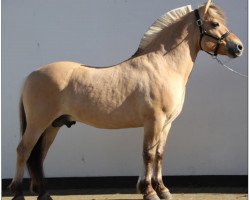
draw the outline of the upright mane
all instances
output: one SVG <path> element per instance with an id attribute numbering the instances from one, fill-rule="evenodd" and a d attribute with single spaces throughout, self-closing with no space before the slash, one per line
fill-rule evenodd
<path id="1" fill-rule="evenodd" d="M 146 31 L 140 42 L 139 47 L 135 55 L 145 49 L 158 35 L 163 29 L 169 26 L 180 19 L 184 16 L 192 11 L 192 9 L 191 5 L 187 5 L 179 8 L 174 9 L 164 14 L 153 23 L 149 28 L 147 32 Z"/>

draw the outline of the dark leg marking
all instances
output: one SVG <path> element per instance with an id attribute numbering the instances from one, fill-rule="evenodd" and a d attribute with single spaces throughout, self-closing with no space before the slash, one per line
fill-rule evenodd
<path id="1" fill-rule="evenodd" d="M 9 187 L 11 191 L 11 192 L 15 194 L 13 200 L 14 198 L 14 200 L 19 198 L 22 199 L 22 198 L 24 199 L 22 190 L 22 186 L 21 182 L 12 182 L 10 186 Z"/>
<path id="2" fill-rule="evenodd" d="M 37 200 L 53 200 L 51 197 L 48 193 L 44 193 L 44 194 L 38 196 Z"/>
<path id="3" fill-rule="evenodd" d="M 53 127 L 60 127 L 64 125 L 66 125 L 69 129 L 72 125 L 76 124 L 76 121 L 73 121 L 71 120 L 69 115 L 63 115 L 53 121 L 52 124 Z"/>
<path id="4" fill-rule="evenodd" d="M 171 200 L 172 198 L 172 196 L 170 192 L 165 186 L 162 180 L 158 181 L 160 180 L 156 180 L 152 179 L 152 185 L 154 189 L 157 193 L 157 195 L 161 198 L 159 199 L 166 200 Z"/>

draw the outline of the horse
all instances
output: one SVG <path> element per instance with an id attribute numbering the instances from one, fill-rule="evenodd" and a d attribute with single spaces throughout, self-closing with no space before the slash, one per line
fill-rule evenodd
<path id="1" fill-rule="evenodd" d="M 70 127 L 78 122 L 105 129 L 116 129 L 136 127 L 144 127 L 143 149 L 142 153 L 144 166 L 143 175 L 139 178 L 137 186 L 144 200 L 156 200 L 163 199 L 168 200 L 172 198 L 170 191 L 164 184 L 162 178 L 162 166 L 164 149 L 171 125 L 180 113 L 185 99 L 186 85 L 199 51 L 204 51 L 213 56 L 222 55 L 234 58 L 241 56 L 243 52 L 243 45 L 239 38 L 227 28 L 223 11 L 210 0 L 195 10 L 189 5 L 169 11 L 156 20 L 142 38 L 138 49 L 135 54 L 128 59 L 116 65 L 108 67 L 92 67 L 80 63 L 64 61 L 52 63 L 42 67 L 29 74 L 23 86 L 20 101 L 21 140 L 17 147 L 16 170 L 15 175 L 10 185 L 10 189 L 14 195 L 13 200 L 23 200 L 24 196 L 21 188 L 23 176 L 26 164 L 31 178 L 31 188 L 38 196 L 38 200 L 52 200 L 45 188 L 43 169 L 43 163 L 47 153 L 59 130 L 64 125 Z"/>

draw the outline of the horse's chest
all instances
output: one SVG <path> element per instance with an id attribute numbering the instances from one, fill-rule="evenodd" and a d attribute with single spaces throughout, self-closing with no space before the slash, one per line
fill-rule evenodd
<path id="1" fill-rule="evenodd" d="M 185 98 L 185 89 L 179 89 L 179 90 L 172 93 L 169 93 L 165 95 L 163 95 L 162 106 L 163 112 L 165 112 L 166 116 L 166 122 L 169 123 L 176 119 L 181 112 L 182 110 Z"/>
<path id="2" fill-rule="evenodd" d="M 179 99 L 178 100 L 171 108 L 169 111 L 169 113 L 167 113 L 166 119 L 166 123 L 170 123 L 176 119 L 181 112 L 183 107 L 185 97 L 184 93 L 183 95 L 184 96 Z"/>

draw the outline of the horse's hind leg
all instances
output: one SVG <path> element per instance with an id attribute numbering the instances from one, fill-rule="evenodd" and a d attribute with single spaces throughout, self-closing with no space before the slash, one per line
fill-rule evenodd
<path id="1" fill-rule="evenodd" d="M 30 175 L 32 179 L 31 186 L 31 190 L 38 194 L 39 195 L 38 200 L 48 200 L 52 199 L 46 192 L 45 187 L 43 169 L 43 163 L 49 149 L 49 148 L 53 142 L 59 130 L 59 128 L 55 128 L 51 126 L 50 126 L 44 131 L 43 135 L 40 138 L 38 142 L 41 143 L 37 146 L 38 150 L 34 151 L 34 155 L 31 154 L 31 157 L 28 159 L 31 160 L 30 164 L 28 160 L 28 167 Z"/>
<path id="2" fill-rule="evenodd" d="M 162 179 L 162 163 L 165 146 L 168 134 L 171 127 L 171 124 L 169 124 L 165 126 L 163 130 L 160 138 L 159 143 L 156 150 L 155 166 L 155 174 L 153 178 L 153 187 L 157 193 L 160 198 L 161 199 L 168 200 L 172 199 L 171 193 L 169 191 L 165 186 Z"/>
<path id="3" fill-rule="evenodd" d="M 24 172 L 26 163 L 29 158 L 32 151 L 32 150 L 42 134 L 43 131 L 42 128 L 27 126 L 27 127 L 19 144 L 17 148 L 17 152 L 16 171 L 15 176 L 10 186 L 11 191 L 15 194 L 14 198 L 12 199 L 19 200 L 24 199 L 22 192 L 22 188 L 21 186 Z"/>

